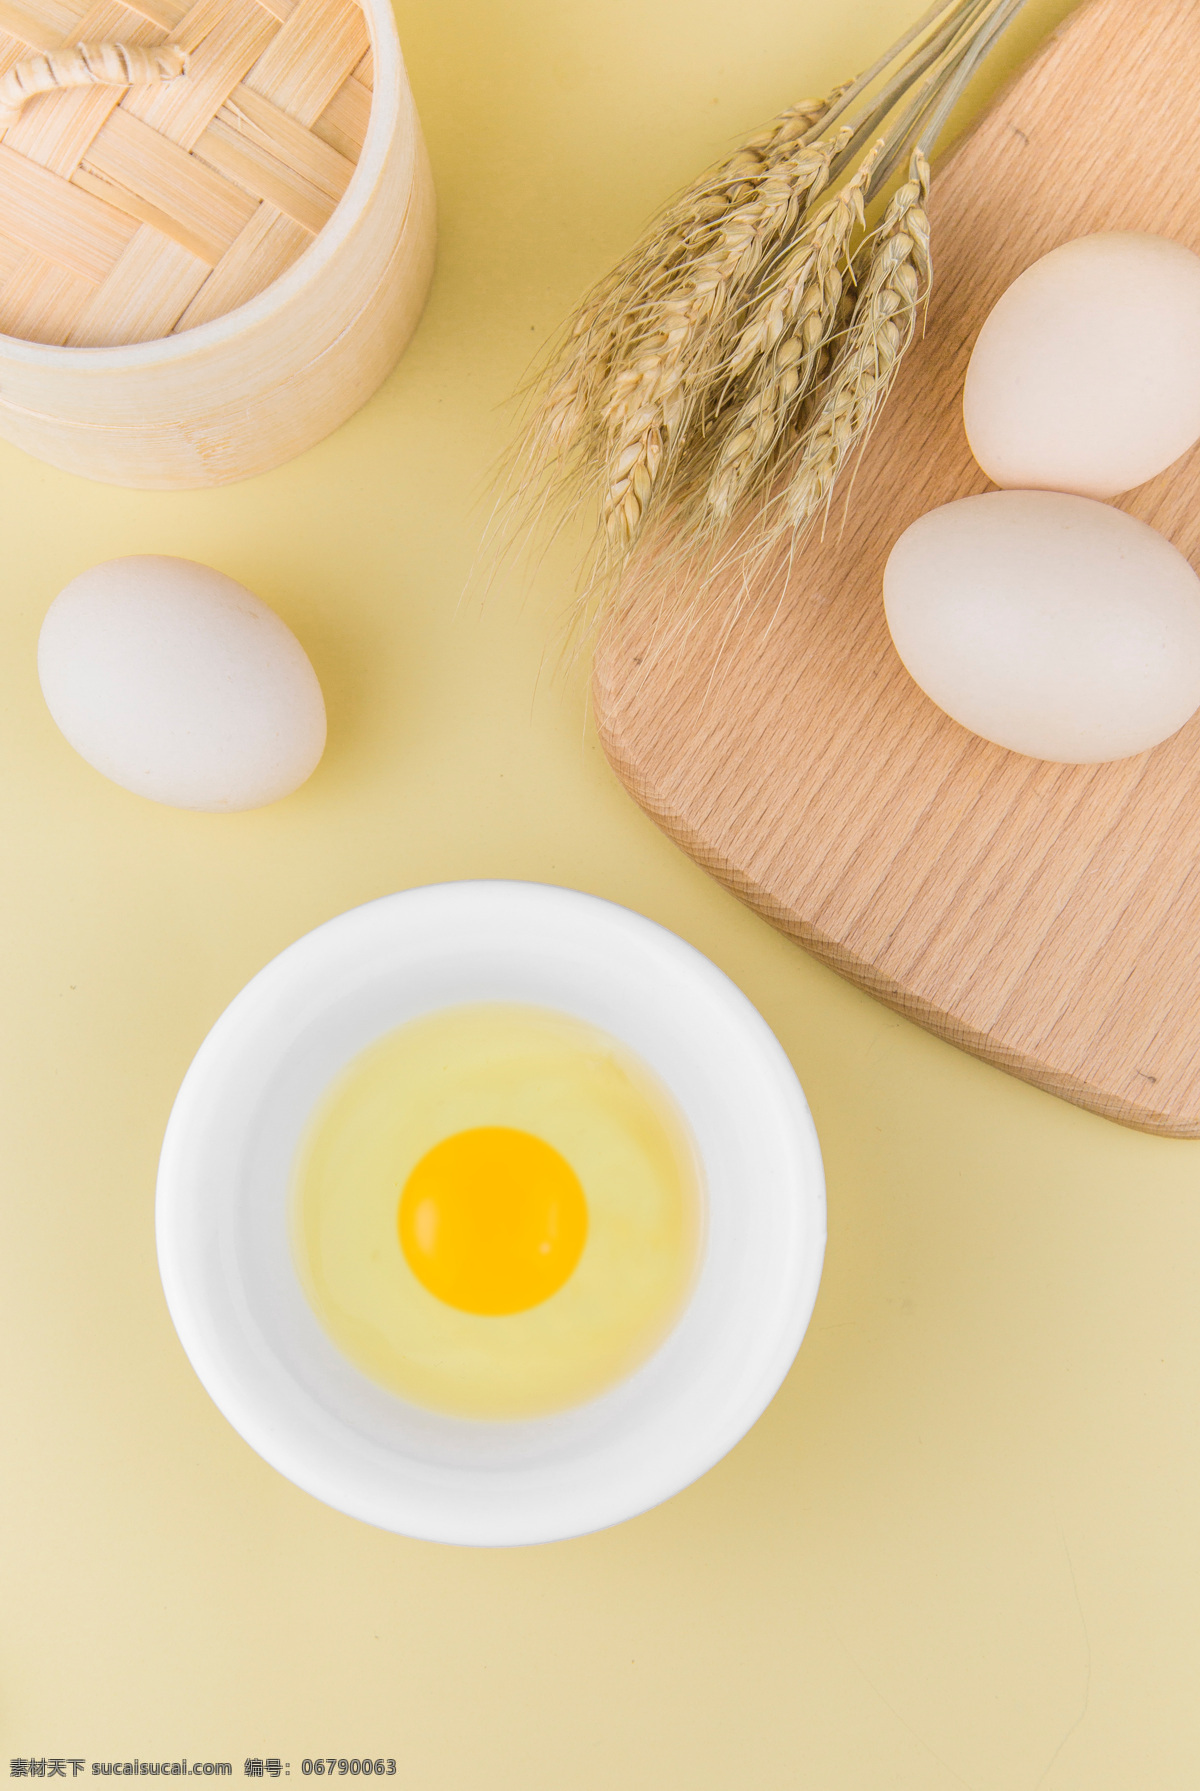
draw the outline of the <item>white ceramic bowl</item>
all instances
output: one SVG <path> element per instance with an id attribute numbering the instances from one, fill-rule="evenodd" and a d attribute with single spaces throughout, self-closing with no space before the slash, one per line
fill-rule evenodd
<path id="1" fill-rule="evenodd" d="M 167 1127 L 157 1185 L 157 1250 L 168 1307 L 186 1352 L 212 1399 L 250 1445 L 293 1482 L 344 1513 L 407 1535 L 468 1545 L 526 1544 L 586 1533 L 633 1516 L 682 1489 L 718 1461 L 752 1425 L 777 1391 L 803 1338 L 817 1293 L 825 1244 L 824 1180 L 817 1137 L 802 1091 L 782 1048 L 750 1002 L 709 960 L 666 930 L 630 911 L 578 892 L 519 882 L 466 882 L 408 890 L 345 913 L 299 940 L 258 973 L 216 1023 L 185 1077 Z M 576 1014 L 626 1043 L 669 1088 L 691 1128 L 703 1167 L 707 1211 L 703 1256 L 692 1296 L 674 1330 L 641 1369 L 599 1398 L 566 1412 L 529 1421 L 485 1422 L 446 1417 L 410 1405 L 363 1376 L 331 1343 L 306 1301 L 292 1263 L 287 1212 L 291 1163 L 312 1107 L 332 1078 L 378 1035 L 440 1006 L 489 1000 L 524 1002 Z"/>

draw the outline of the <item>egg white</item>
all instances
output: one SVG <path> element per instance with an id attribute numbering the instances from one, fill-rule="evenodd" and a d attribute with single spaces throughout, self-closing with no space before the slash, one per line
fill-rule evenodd
<path id="1" fill-rule="evenodd" d="M 631 1372 L 657 1348 L 682 1311 L 695 1276 L 702 1230 L 702 1191 L 694 1147 L 672 1099 L 636 1058 L 606 1034 L 568 1015 L 524 1006 L 493 1003 L 444 1009 L 409 1023 L 369 1047 L 334 1082 L 312 1118 L 295 1165 L 292 1216 L 296 1266 L 311 1305 L 334 1342 L 369 1377 L 418 1405 L 478 1419 L 528 1417 L 583 1403 Z M 514 1127 L 539 1137 L 563 1155 L 581 1181 L 588 1206 L 588 1235 L 579 1266 L 552 1297 L 526 1312 L 500 1317 L 467 1314 L 441 1302 L 418 1282 L 401 1251 L 396 1216 L 403 1185 L 420 1158 L 440 1140 L 477 1125 Z"/>

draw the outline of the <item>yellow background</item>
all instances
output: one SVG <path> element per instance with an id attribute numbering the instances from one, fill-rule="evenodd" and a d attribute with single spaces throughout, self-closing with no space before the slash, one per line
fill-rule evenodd
<path id="1" fill-rule="evenodd" d="M 481 479 L 508 426 L 500 405 L 549 329 L 668 192 L 786 102 L 839 80 L 871 57 L 917 10 L 918 0 L 412 0 L 399 20 L 443 208 L 439 274 L 420 334 L 384 391 L 334 438 L 280 472 L 228 491 L 162 497 L 89 485 L 0 447 L 3 648 L 0 652 L 0 1144 L 2 1412 L 0 1775 L 11 1756 L 231 1758 L 265 1755 L 390 1754 L 419 1791 L 951 1791 L 1189 1789 L 1199 1783 L 1200 1147 L 1127 1133 L 970 1060 L 874 1004 L 755 919 L 657 834 L 609 773 L 586 722 L 583 686 L 547 672 L 542 654 L 571 571 L 564 558 L 498 583 L 487 606 L 459 602 L 482 522 Z M 750 1436 L 704 1480 L 665 1506 L 615 1531 L 539 1550 L 464 1552 L 377 1533 L 322 1507 L 276 1475 L 239 1440 L 201 1391 L 170 1328 L 156 1273 L 151 1209 L 158 1144 L 175 1090 L 204 1033 L 245 980 L 285 944 L 339 910 L 408 884 L 481 875 L 542 879 L 594 891 L 653 916 L 712 956 L 756 1002 L 789 1050 L 812 1104 L 829 1172 L 829 1253 L 812 1331 L 781 1394 Z M 175 813 L 107 785 L 59 738 L 39 698 L 34 650 L 42 613 L 63 582 L 98 559 L 146 550 L 193 556 L 243 580 L 288 619 L 313 657 L 330 705 L 329 753 L 309 787 L 275 808 L 235 818 Z M 1007 62 L 1068 10 L 1067 0 L 1033 0 Z"/>

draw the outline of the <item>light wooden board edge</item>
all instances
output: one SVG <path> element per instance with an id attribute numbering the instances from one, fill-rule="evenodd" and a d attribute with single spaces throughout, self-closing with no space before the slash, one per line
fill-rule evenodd
<path id="1" fill-rule="evenodd" d="M 1014 1077 L 1123 1126 L 1159 1136 L 1187 1139 L 1200 1138 L 1200 1120 L 1192 1124 L 1166 1120 L 1154 1109 L 1118 1099 L 1084 1079 L 1053 1070 L 1033 1056 L 1003 1046 L 990 1035 L 967 1026 L 958 1017 L 918 997 L 845 946 L 797 917 L 745 872 L 714 849 L 648 783 L 638 766 L 625 755 L 619 732 L 605 717 L 616 710 L 601 688 L 594 703 L 598 734 L 605 756 L 624 788 L 667 837 L 730 893 L 829 968 L 895 1012 L 956 1047 Z M 603 676 L 599 663 L 595 675 L 598 684 Z"/>

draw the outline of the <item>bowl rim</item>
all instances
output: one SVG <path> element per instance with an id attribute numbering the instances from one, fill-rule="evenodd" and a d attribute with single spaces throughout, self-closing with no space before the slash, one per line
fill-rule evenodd
<path id="1" fill-rule="evenodd" d="M 792 1365 L 809 1323 L 820 1283 L 825 1249 L 825 1180 L 816 1129 L 794 1069 L 763 1017 L 733 981 L 700 951 L 657 922 L 619 904 L 563 886 L 516 880 L 465 880 L 410 888 L 352 908 L 309 931 L 267 963 L 228 1004 L 197 1051 L 179 1089 L 164 1136 L 156 1197 L 156 1231 L 160 1274 L 170 1316 L 191 1365 L 215 1404 L 246 1442 L 276 1470 L 327 1505 L 382 1528 L 427 1540 L 483 1546 L 530 1544 L 585 1534 L 625 1521 L 681 1491 L 722 1459 L 761 1416 Z M 788 1302 L 773 1307 L 772 1332 L 757 1339 L 748 1371 L 739 1373 L 736 1394 L 671 1452 L 651 1449 L 609 1487 L 566 1499 L 550 1485 L 541 1508 L 497 1509 L 484 1523 L 476 1509 L 430 1511 L 428 1499 L 414 1493 L 409 1509 L 394 1488 L 384 1506 L 377 1488 L 356 1487 L 337 1461 L 313 1462 L 313 1430 L 280 1415 L 209 1337 L 204 1279 L 185 1237 L 190 1212 L 203 1204 L 190 1189 L 188 1176 L 203 1136 L 194 1130 L 231 1049 L 235 1056 L 243 1015 L 303 976 L 334 933 L 363 926 L 364 917 L 404 921 L 447 899 L 457 903 L 525 905 L 533 915 L 553 909 L 582 926 L 616 927 L 664 958 L 672 974 L 694 978 L 749 1047 L 786 1140 L 798 1208 L 793 1218 L 771 1220 L 788 1241 L 778 1251 Z"/>

